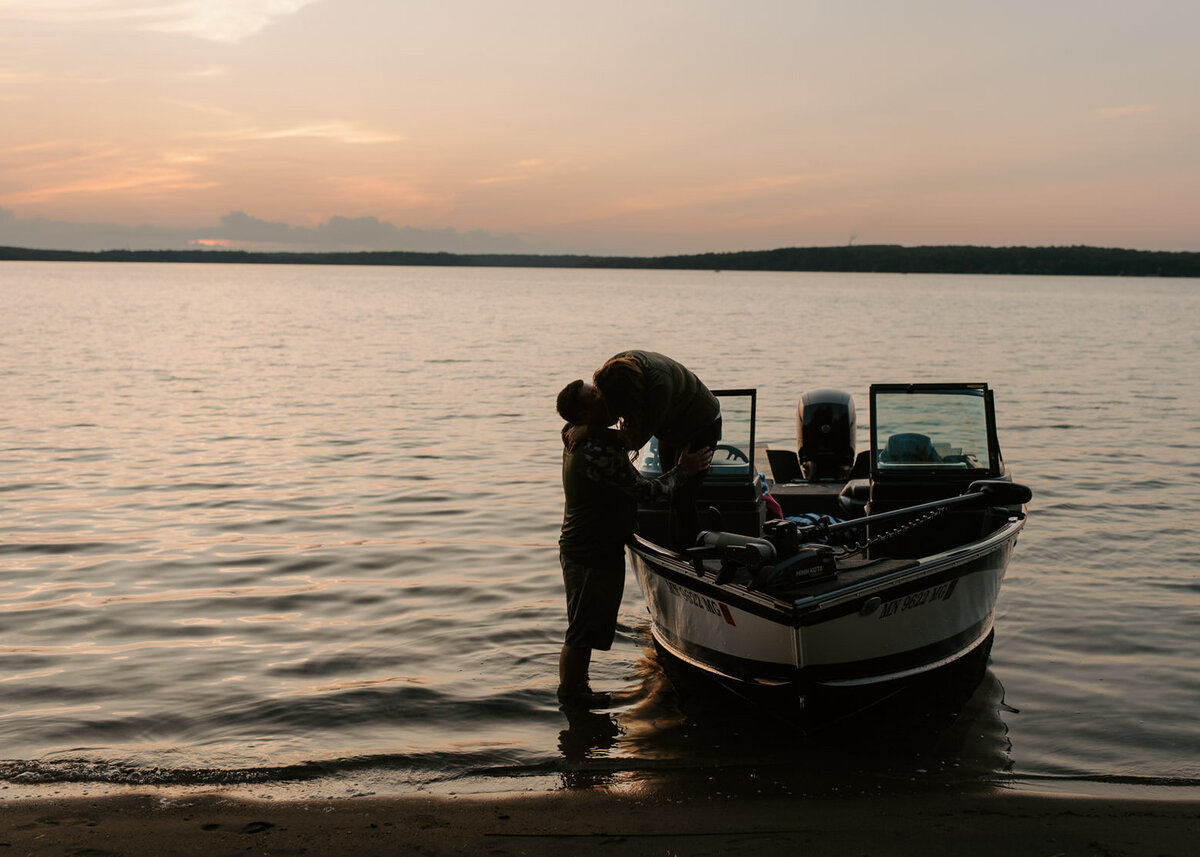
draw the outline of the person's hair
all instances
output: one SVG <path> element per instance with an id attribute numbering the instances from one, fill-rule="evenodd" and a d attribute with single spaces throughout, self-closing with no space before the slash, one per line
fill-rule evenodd
<path id="1" fill-rule="evenodd" d="M 620 418 L 620 428 L 627 437 L 639 435 L 644 412 L 645 377 L 641 365 L 632 355 L 624 354 L 610 359 L 594 373 L 594 384 L 602 394 L 612 416 Z"/>
<path id="2" fill-rule="evenodd" d="M 581 379 L 577 379 L 564 387 L 558 395 L 556 403 L 557 414 L 569 423 L 578 424 L 582 422 L 579 412 L 579 404 L 580 393 L 585 381 Z"/>

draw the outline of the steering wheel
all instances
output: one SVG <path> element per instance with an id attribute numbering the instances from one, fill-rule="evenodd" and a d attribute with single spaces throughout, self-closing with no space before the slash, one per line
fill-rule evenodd
<path id="1" fill-rule="evenodd" d="M 726 460 L 739 460 L 748 463 L 750 458 L 740 449 L 734 446 L 726 444 L 719 444 L 714 447 L 714 453 L 721 451 L 726 452 Z"/>

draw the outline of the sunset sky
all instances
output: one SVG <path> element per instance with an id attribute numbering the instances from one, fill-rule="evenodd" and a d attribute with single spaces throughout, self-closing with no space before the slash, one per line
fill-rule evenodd
<path id="1" fill-rule="evenodd" d="M 965 0 L 727 0 L 573 2 L 562 0 L 0 0 L 0 245 L 76 248 L 221 246 L 281 249 L 425 249 L 655 254 L 855 243 L 1103 246 L 1200 251 L 1200 6 L 1196 0 L 1006 0 L 1000 3 Z"/>

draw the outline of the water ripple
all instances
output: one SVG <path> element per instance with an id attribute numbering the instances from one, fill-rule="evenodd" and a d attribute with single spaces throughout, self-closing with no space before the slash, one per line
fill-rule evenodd
<path id="1" fill-rule="evenodd" d="M 562 512 L 556 390 L 621 348 L 648 318 L 674 317 L 644 344 L 682 358 L 715 386 L 758 386 L 761 441 L 794 446 L 795 404 L 802 391 L 827 384 L 852 391 L 860 406 L 859 445 L 865 442 L 867 384 L 883 380 L 987 379 L 995 388 L 1005 457 L 1016 478 L 1034 486 L 1031 516 L 1003 589 L 992 666 L 997 677 L 933 743 L 972 772 L 1169 779 L 1200 752 L 1195 729 L 1199 542 L 1192 523 L 1200 512 L 1199 384 L 1162 350 L 1194 342 L 1195 288 L 1156 281 L 1132 298 L 1105 280 L 923 277 L 571 271 L 16 265 L 5 268 L 6 377 L 13 380 L 3 415 L 0 562 L 0 779 L 24 782 L 207 783 L 298 780 L 382 770 L 425 782 L 487 772 L 616 771 L 729 760 L 713 744 L 761 762 L 778 746 L 712 729 L 688 713 L 647 645 L 644 604 L 630 578 L 614 650 L 594 658 L 593 681 L 618 693 L 613 709 L 573 720 L 555 700 L 556 662 L 565 620 L 556 544 Z M 770 323 L 711 312 L 733 293 L 754 294 L 775 313 Z M 887 323 L 851 328 L 847 308 L 888 306 Z M 844 348 L 796 330 L 848 330 Z M 738 717 L 759 727 L 768 718 L 758 710 Z"/>

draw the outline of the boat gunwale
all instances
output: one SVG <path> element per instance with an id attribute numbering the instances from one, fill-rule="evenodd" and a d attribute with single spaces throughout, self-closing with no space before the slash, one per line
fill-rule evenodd
<path id="1" fill-rule="evenodd" d="M 910 578 L 923 578 L 933 573 L 965 564 L 994 551 L 1003 543 L 1015 539 L 1025 524 L 1026 518 L 1023 510 L 1020 514 L 1013 515 L 999 528 L 981 539 L 925 557 L 915 559 L 915 565 L 903 567 L 887 574 L 835 589 L 822 595 L 806 596 L 795 600 L 792 606 L 799 613 L 822 611 L 869 594 L 877 588 L 886 588 L 903 583 Z"/>
<path id="2" fill-rule="evenodd" d="M 694 590 L 734 605 L 767 620 L 795 627 L 820 623 L 830 617 L 823 615 L 848 603 L 864 600 L 881 592 L 901 586 L 920 588 L 929 584 L 927 577 L 950 571 L 993 553 L 1005 543 L 1014 541 L 1025 524 L 1026 518 L 1023 510 L 1012 515 L 1001 527 L 982 538 L 927 557 L 918 558 L 891 571 L 817 595 L 805 596 L 788 601 L 764 592 L 749 590 L 742 584 L 719 584 L 702 576 L 680 555 L 635 534 L 626 547 L 654 568 L 654 572 Z M 971 575 L 985 569 L 981 568 L 963 572 Z"/>

